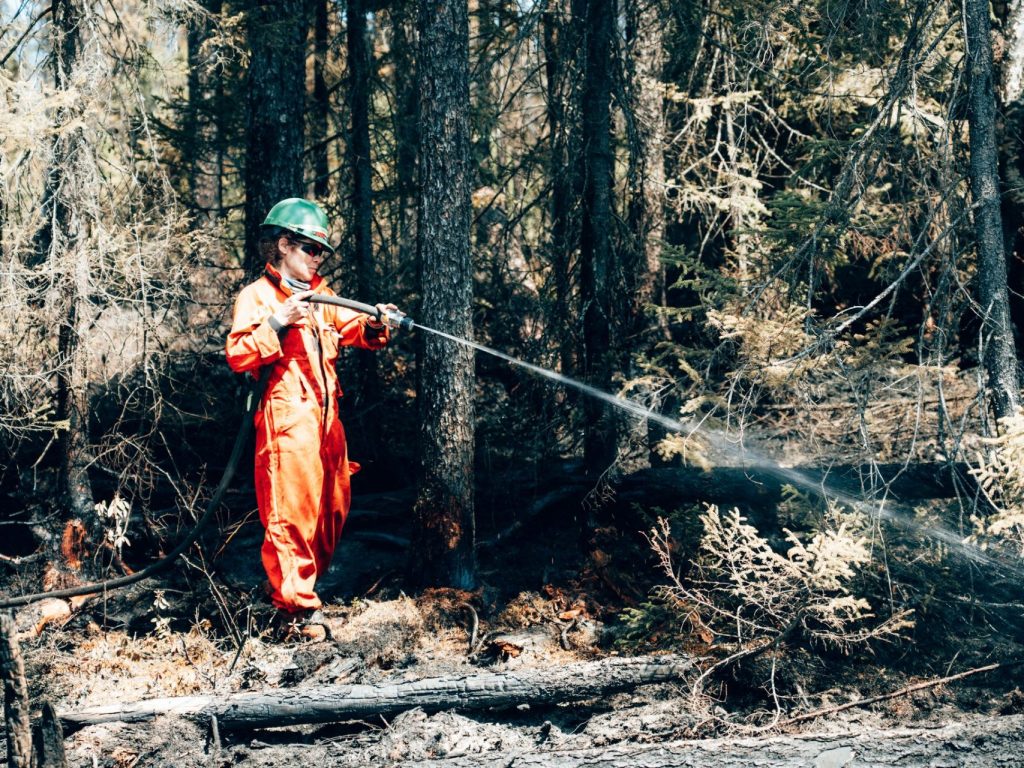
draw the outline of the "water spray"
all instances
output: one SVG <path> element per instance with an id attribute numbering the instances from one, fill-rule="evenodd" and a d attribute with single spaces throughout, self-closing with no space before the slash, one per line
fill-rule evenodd
<path id="1" fill-rule="evenodd" d="M 888 499 L 873 503 L 833 488 L 824 482 L 796 469 L 784 467 L 767 455 L 746 446 L 738 448 L 729 437 L 704 425 L 700 420 L 671 418 L 631 400 L 616 396 L 559 373 L 519 359 L 476 342 L 416 323 L 400 313 L 380 313 L 376 307 L 347 299 L 316 295 L 310 297 L 310 301 L 334 304 L 370 314 L 393 328 L 418 329 L 492 356 L 537 375 L 571 388 L 639 418 L 651 421 L 671 431 L 693 436 L 698 434 L 719 451 L 742 459 L 746 464 L 802 489 L 831 498 L 859 512 L 875 515 L 903 528 L 914 530 L 955 550 L 972 562 L 1019 575 L 1024 572 L 1020 567 L 997 559 L 977 545 L 972 544 L 954 531 L 940 526 L 923 524 L 913 518 L 913 511 Z"/>

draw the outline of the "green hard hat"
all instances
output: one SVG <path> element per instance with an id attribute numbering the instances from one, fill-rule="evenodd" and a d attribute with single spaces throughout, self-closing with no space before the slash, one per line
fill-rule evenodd
<path id="1" fill-rule="evenodd" d="M 318 204 L 301 198 L 287 198 L 274 205 L 262 223 L 261 227 L 278 227 L 295 233 L 304 237 L 322 244 L 333 253 L 335 249 L 328 240 L 328 218 Z"/>

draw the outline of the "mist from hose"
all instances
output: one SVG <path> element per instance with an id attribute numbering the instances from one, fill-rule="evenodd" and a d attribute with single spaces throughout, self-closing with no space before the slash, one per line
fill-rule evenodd
<path id="1" fill-rule="evenodd" d="M 519 359 L 476 342 L 416 323 L 416 328 L 484 353 L 580 392 L 639 418 L 649 420 L 671 431 L 683 433 L 689 436 L 698 435 L 710 445 L 751 467 L 771 475 L 794 486 L 835 500 L 865 514 L 878 516 L 905 529 L 912 530 L 942 543 L 972 562 L 1010 573 L 1017 576 L 1024 575 L 1024 567 L 999 560 L 952 530 L 941 526 L 924 524 L 913 518 L 913 511 L 904 506 L 885 499 L 873 503 L 830 487 L 825 483 L 795 469 L 785 467 L 761 452 L 737 445 L 724 434 L 708 427 L 695 419 L 675 419 L 656 412 L 636 402 L 616 396 L 559 373 Z"/>

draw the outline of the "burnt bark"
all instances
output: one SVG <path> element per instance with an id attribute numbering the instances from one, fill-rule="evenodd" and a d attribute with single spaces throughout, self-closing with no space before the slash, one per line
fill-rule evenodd
<path id="1" fill-rule="evenodd" d="M 355 262 L 357 266 L 360 291 L 366 301 L 373 296 L 374 281 L 372 277 L 372 172 L 369 122 L 370 68 L 370 54 L 367 42 L 367 3 L 363 0 L 349 0 L 347 35 L 347 48 L 349 75 L 349 93 L 351 120 L 349 150 L 352 178 L 353 237 Z"/>
<path id="2" fill-rule="evenodd" d="M 472 265 L 470 256 L 471 188 L 469 113 L 468 14 L 466 0 L 420 1 L 419 18 L 420 147 L 419 152 L 420 188 L 417 240 L 422 324 L 462 338 L 472 339 Z M 421 334 L 418 358 L 420 425 L 420 476 L 409 571 L 415 583 L 470 589 L 476 582 L 473 468 L 474 458 L 474 357 L 469 349 L 433 334 Z"/>
<path id="3" fill-rule="evenodd" d="M 245 167 L 245 268 L 250 275 L 257 275 L 264 268 L 257 249 L 260 224 L 272 206 L 282 198 L 303 196 L 304 95 L 306 88 L 305 45 L 307 31 L 306 0 L 254 0 L 248 10 L 246 31 L 250 52 L 247 85 L 247 147 Z"/>
<path id="4" fill-rule="evenodd" d="M 413 263 L 415 246 L 416 188 L 419 109 L 415 56 L 416 35 L 415 4 L 410 0 L 397 0 L 390 7 L 394 85 L 396 103 L 393 115 L 395 142 L 395 182 L 397 186 L 397 262 L 399 266 Z"/>
<path id="5" fill-rule="evenodd" d="M 549 172 L 551 179 L 550 217 L 551 221 L 549 247 L 554 287 L 553 323 L 559 343 L 559 355 L 562 372 L 571 376 L 575 374 L 577 353 L 575 320 L 577 303 L 573 288 L 579 237 L 578 213 L 582 179 L 580 172 L 582 139 L 578 116 L 579 100 L 578 73 L 580 34 L 579 19 L 567 13 L 565 0 L 550 3 L 542 15 L 547 101 L 547 118 L 550 149 Z"/>
<path id="6" fill-rule="evenodd" d="M 621 524 L 624 519 L 632 521 L 623 530 L 636 529 L 643 526 L 635 517 L 635 507 L 671 511 L 699 503 L 739 506 L 758 524 L 761 518 L 774 520 L 778 504 L 783 500 L 783 486 L 798 484 L 803 491 L 824 499 L 842 494 L 859 498 L 888 498 L 889 504 L 926 499 L 945 499 L 975 495 L 978 487 L 964 464 L 923 463 L 914 464 L 834 465 L 826 468 L 810 467 L 780 468 L 778 472 L 739 467 L 714 467 L 708 470 L 692 467 L 663 467 L 642 469 L 621 477 L 610 485 L 609 513 Z M 492 551 L 527 529 L 533 521 L 558 514 L 561 509 L 578 508 L 592 488 L 583 472 L 566 466 L 556 489 L 542 495 L 520 512 L 516 520 L 489 539 L 478 542 L 478 552 Z"/>
<path id="7" fill-rule="evenodd" d="M 32 755 L 32 739 L 29 704 L 24 669 L 24 664 L 16 638 L 16 629 L 13 616 L 8 612 L 2 612 L 0 616 L 0 674 L 3 679 L 8 768 L 29 768 Z"/>
<path id="8" fill-rule="evenodd" d="M 1017 357 L 1010 323 L 1006 257 L 1000 206 L 1000 188 L 996 134 L 996 113 L 989 5 L 986 0 L 966 0 L 964 7 L 967 53 L 970 78 L 968 119 L 969 125 L 970 159 L 969 171 L 974 208 L 974 218 L 978 255 L 977 293 L 982 317 L 982 345 L 993 410 L 997 419 L 1013 414 L 1019 405 Z"/>
<path id="9" fill-rule="evenodd" d="M 612 39 L 616 14 L 616 0 L 576 0 L 573 10 L 585 30 L 583 84 L 581 108 L 583 151 L 583 187 L 580 240 L 580 266 L 584 353 L 583 376 L 588 384 L 604 392 L 610 391 L 613 371 L 617 368 L 612 344 L 617 321 L 612 310 L 613 253 L 611 236 L 613 223 L 611 121 Z M 592 398 L 584 401 L 584 462 L 590 474 L 596 477 L 603 473 L 616 458 L 616 428 L 614 416 L 604 405 Z"/>
<path id="10" fill-rule="evenodd" d="M 778 468 L 775 472 L 762 468 L 716 467 L 706 471 L 695 467 L 661 468 L 644 469 L 627 475 L 614 485 L 618 505 L 641 504 L 668 510 L 679 505 L 700 502 L 722 504 L 752 504 L 772 508 L 782 500 L 782 492 L 785 485 L 797 486 L 803 491 L 831 497 L 841 494 L 858 497 L 886 495 L 891 501 L 927 499 L 953 498 L 976 487 L 967 465 L 950 465 L 942 463 L 915 464 L 835 465 L 826 468 L 816 467 Z"/>
<path id="11" fill-rule="evenodd" d="M 349 0 L 347 22 L 347 54 L 349 74 L 349 97 L 351 126 L 348 147 L 351 172 L 352 230 L 353 261 L 356 267 L 357 288 L 360 299 L 364 301 L 379 301 L 372 237 L 373 212 L 370 131 L 370 53 L 367 41 L 367 20 L 368 6 L 365 0 Z M 359 355 L 359 387 L 360 411 L 374 411 L 380 400 L 376 383 L 377 371 L 377 354 L 365 352 Z M 377 445 L 376 420 L 370 419 L 362 423 L 367 445 Z"/>
<path id="12" fill-rule="evenodd" d="M 313 148 L 313 180 L 312 187 L 314 197 L 322 201 L 330 193 L 330 167 L 329 156 L 331 143 L 329 136 L 330 101 L 326 73 L 327 60 L 329 55 L 329 13 L 328 0 L 312 0 L 313 14 L 313 84 L 310 120 L 311 141 Z"/>
<path id="13" fill-rule="evenodd" d="M 652 656 L 632 658 L 616 658 L 511 672 L 495 672 L 449 678 L 435 678 L 385 685 L 337 685 L 308 689 L 279 690 L 272 693 L 178 697 L 99 707 L 59 715 L 65 727 L 71 729 L 104 722 L 122 721 L 129 722 L 144 721 L 163 714 L 178 714 L 206 720 L 215 715 L 221 728 L 236 729 L 344 721 L 377 716 L 388 717 L 416 707 L 426 711 L 504 709 L 525 705 L 552 705 L 564 702 L 599 697 L 649 684 L 683 680 L 695 672 L 693 662 L 683 656 Z"/>
<path id="14" fill-rule="evenodd" d="M 34 768 L 67 768 L 63 731 L 60 721 L 50 701 L 44 701 L 41 707 L 40 717 L 34 740 L 35 754 L 35 763 Z"/>

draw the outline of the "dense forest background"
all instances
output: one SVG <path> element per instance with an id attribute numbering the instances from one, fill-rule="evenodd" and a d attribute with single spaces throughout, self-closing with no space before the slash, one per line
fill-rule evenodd
<path id="1" fill-rule="evenodd" d="M 201 515 L 228 460 L 248 385 L 227 370 L 221 350 L 235 294 L 262 269 L 253 243 L 264 214 L 281 197 L 318 200 L 330 216 L 338 252 L 321 270 L 339 294 L 365 302 L 394 301 L 423 326 L 467 338 L 632 403 L 627 409 L 421 330 L 399 334 L 383 355 L 346 351 L 341 372 L 350 454 L 364 465 L 355 494 L 410 490 L 407 584 L 476 589 L 481 548 L 529 523 L 537 540 L 553 518 L 569 520 L 588 567 L 613 586 L 607 564 L 663 581 L 657 603 L 638 587 L 631 626 L 641 635 L 666 606 L 684 606 L 682 627 L 696 635 L 782 638 L 800 623 L 806 638 L 839 648 L 905 632 L 935 590 L 894 573 L 893 536 L 910 534 L 932 560 L 971 569 L 998 552 L 1012 563 L 1024 541 L 1024 423 L 1019 416 L 1018 329 L 1022 320 L 1024 6 L 1018 3 L 858 0 L 628 0 L 164 1 L 4 0 L 0 7 L 0 422 L 3 552 L 13 594 L 136 570 L 183 535 Z M 616 502 L 624 483 L 646 471 L 699 468 L 685 479 L 738 466 L 785 483 L 761 534 L 730 509 L 746 497 L 632 488 L 641 508 Z M 208 536 L 227 542 L 255 507 L 245 460 Z M 893 499 L 899 477 L 950 477 L 943 507 Z M 794 600 L 738 629 L 742 605 L 774 605 L 779 594 Z M 850 593 L 854 574 L 875 573 L 872 605 Z M 649 537 L 634 561 L 612 549 L 641 530 Z M 856 478 L 834 494 L 821 471 L 842 467 Z M 725 590 L 730 573 L 768 592 Z"/>

